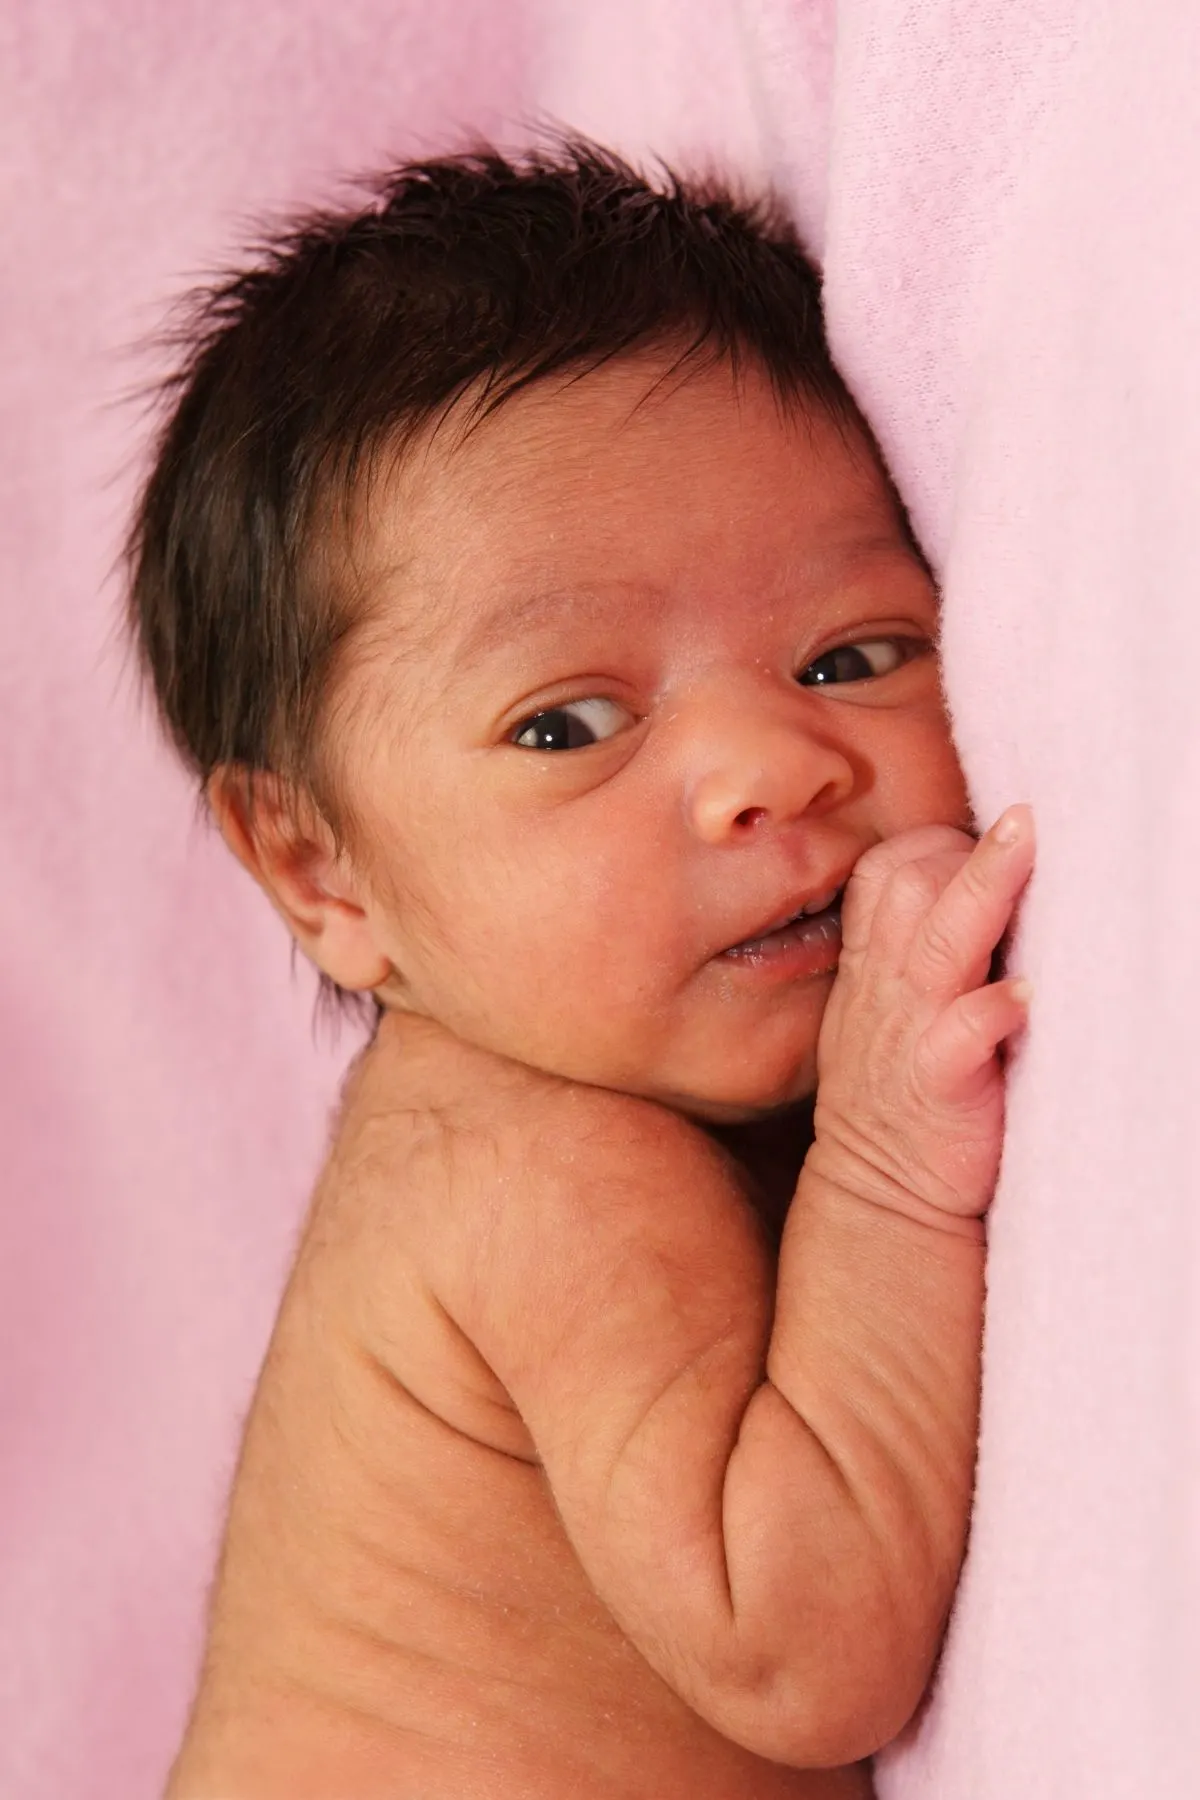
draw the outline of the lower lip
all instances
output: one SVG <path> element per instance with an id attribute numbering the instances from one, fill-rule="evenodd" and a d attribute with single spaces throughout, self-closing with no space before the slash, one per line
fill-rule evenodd
<path id="1" fill-rule="evenodd" d="M 721 965 L 767 975 L 775 979 L 797 979 L 832 972 L 837 966 L 842 941 L 839 909 L 833 909 L 796 921 L 758 940 L 739 945 L 720 954 L 716 960 Z"/>

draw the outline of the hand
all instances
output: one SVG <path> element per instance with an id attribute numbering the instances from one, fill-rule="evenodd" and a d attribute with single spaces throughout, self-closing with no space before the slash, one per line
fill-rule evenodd
<path id="1" fill-rule="evenodd" d="M 843 951 L 819 1038 L 815 1142 L 809 1160 L 827 1180 L 869 1199 L 938 1223 L 938 1214 L 969 1221 L 985 1211 L 996 1180 L 1003 1127 L 1003 1079 L 998 1047 L 1025 1024 L 1029 985 L 1014 978 L 988 983 L 989 964 L 1032 869 L 1035 837 L 1028 807 L 1011 807 L 978 843 L 950 827 L 924 827 L 884 841 L 861 858 L 847 887 L 843 910 Z"/>

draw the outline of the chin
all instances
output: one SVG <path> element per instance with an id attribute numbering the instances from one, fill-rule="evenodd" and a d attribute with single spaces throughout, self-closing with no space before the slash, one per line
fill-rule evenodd
<path id="1" fill-rule="evenodd" d="M 709 1125 L 738 1125 L 767 1118 L 812 1098 L 816 1089 L 815 1059 L 810 1052 L 799 1064 L 782 1071 L 764 1071 L 756 1077 L 749 1071 L 739 1071 L 738 1080 L 706 1082 L 689 1091 L 666 1092 L 653 1096 L 674 1109 Z"/>

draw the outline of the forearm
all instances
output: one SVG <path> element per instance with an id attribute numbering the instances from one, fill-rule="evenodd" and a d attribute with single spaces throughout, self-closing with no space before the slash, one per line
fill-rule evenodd
<path id="1" fill-rule="evenodd" d="M 754 1303 L 668 1371 L 659 1363 L 657 1392 L 609 1410 L 603 1439 L 592 1429 L 591 1453 L 606 1452 L 607 1468 L 590 1472 L 590 1500 L 580 1505 L 580 1472 L 550 1458 L 549 1469 L 585 1565 L 629 1632 L 672 1683 L 721 1732 L 763 1755 L 800 1766 L 826 1766 L 867 1755 L 903 1727 L 928 1678 L 960 1564 L 969 1508 L 976 1428 L 983 1271 L 981 1236 L 928 1225 L 848 1195 L 805 1173 L 785 1231 L 774 1330 L 755 1345 Z"/>
<path id="2" fill-rule="evenodd" d="M 823 1744 L 820 1761 L 863 1754 L 896 1733 L 911 1714 L 928 1679 L 963 1553 L 974 1469 L 985 1256 L 981 1232 L 923 1222 L 834 1188 L 806 1169 L 788 1220 L 781 1257 L 778 1306 L 767 1361 L 767 1378 L 746 1409 L 723 1489 L 723 1519 L 734 1642 L 751 1677 L 743 1691 L 730 1681 L 728 1724 L 745 1708 L 748 1718 L 775 1720 L 785 1745 L 791 1733 Z"/>
<path id="3" fill-rule="evenodd" d="M 849 1761 L 876 1748 L 907 1720 L 926 1681 L 960 1557 L 969 1497 L 975 1421 L 982 1264 L 979 1230 L 942 1232 L 840 1193 L 808 1173 L 790 1212 L 778 1274 L 736 1169 L 698 1132 L 659 1110 L 602 1096 L 576 1096 L 539 1114 L 536 1166 L 528 1169 L 521 1216 L 498 1212 L 502 1236 L 474 1241 L 485 1260 L 468 1301 L 446 1299 L 518 1402 L 573 1543 L 596 1589 L 631 1638 L 684 1698 L 719 1730 L 759 1753 L 803 1767 Z M 520 1295 L 521 1332 L 512 1330 L 511 1296 Z"/>

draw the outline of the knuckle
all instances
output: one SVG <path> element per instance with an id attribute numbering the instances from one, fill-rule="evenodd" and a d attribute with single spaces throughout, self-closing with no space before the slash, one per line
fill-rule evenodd
<path id="1" fill-rule="evenodd" d="M 921 1035 L 913 1046 L 912 1057 L 912 1074 L 915 1087 L 923 1097 L 938 1086 L 943 1071 L 945 1060 L 943 1048 L 929 1032 Z"/>
<path id="2" fill-rule="evenodd" d="M 980 1006 L 971 1003 L 973 995 L 964 1001 L 959 1001 L 946 1025 L 946 1047 L 953 1055 L 976 1055 L 980 1048 L 991 1048 L 991 1034 L 988 1028 L 988 1013 Z"/>
<path id="3" fill-rule="evenodd" d="M 931 972 L 940 972 L 957 964 L 961 955 L 961 947 L 946 921 L 932 912 L 925 922 L 920 943 L 920 962 Z"/>
<path id="4" fill-rule="evenodd" d="M 995 873 L 993 859 L 988 855 L 981 856 L 977 853 L 971 855 L 963 865 L 961 880 L 973 897 L 980 898 L 988 894 L 994 885 Z"/>
<path id="5" fill-rule="evenodd" d="M 860 856 L 854 866 L 852 882 L 870 883 L 886 876 L 896 862 L 896 839 L 887 839 L 873 845 Z"/>
<path id="6" fill-rule="evenodd" d="M 948 825 L 935 825 L 921 829 L 923 854 L 969 856 L 975 850 L 977 840 L 965 831 Z"/>
<path id="7" fill-rule="evenodd" d="M 937 859 L 952 854 L 960 856 L 968 854 L 975 848 L 975 840 L 963 831 L 949 825 L 928 825 L 909 829 L 884 839 L 866 850 L 857 863 L 856 869 L 884 875 L 901 866 L 931 858 Z"/>
<path id="8" fill-rule="evenodd" d="M 926 861 L 909 861 L 894 869 L 887 884 L 886 899 L 889 908 L 907 915 L 926 910 L 934 904 L 942 891 L 943 883 L 934 867 Z"/>
<path id="9" fill-rule="evenodd" d="M 968 995 L 959 1000 L 918 1037 L 913 1046 L 912 1057 L 916 1080 L 927 1097 L 941 1096 L 946 1078 L 963 1069 L 982 1070 L 994 1055 L 996 1034 L 986 1004 L 980 1003 L 977 995 Z"/>
<path id="10" fill-rule="evenodd" d="M 987 992 L 982 989 L 979 995 L 971 994 L 955 1009 L 955 1030 L 961 1042 L 967 1045 L 978 1045 L 990 1041 L 990 1022 L 986 1008 Z"/>

